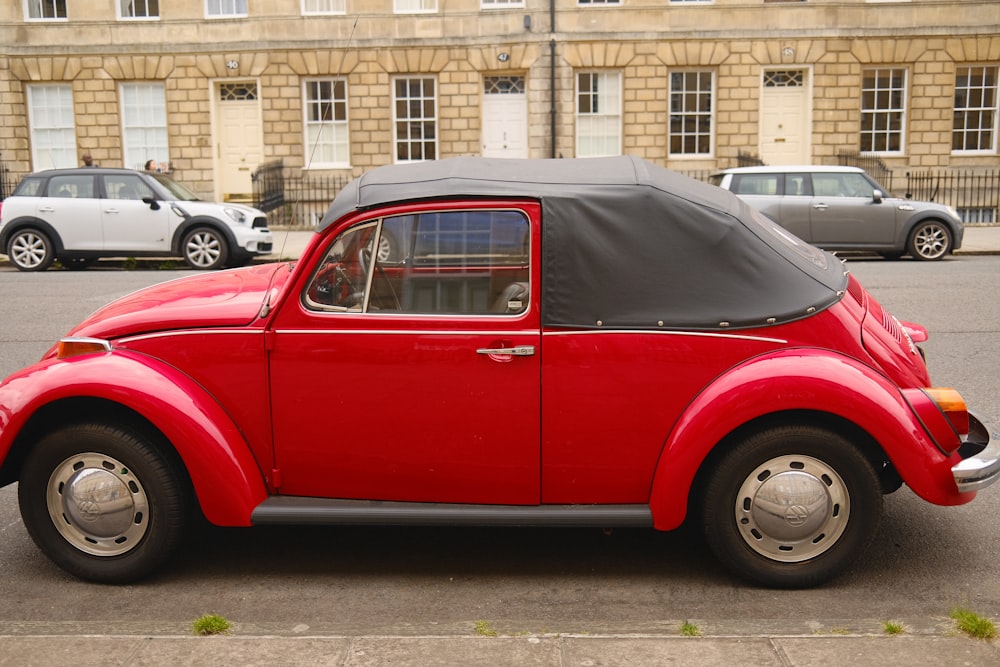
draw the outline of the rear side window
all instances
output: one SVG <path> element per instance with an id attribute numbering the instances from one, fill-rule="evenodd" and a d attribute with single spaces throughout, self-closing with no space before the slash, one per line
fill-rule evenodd
<path id="1" fill-rule="evenodd" d="M 513 210 L 452 210 L 381 218 L 349 229 L 334 241 L 320 265 L 303 300 L 311 309 L 379 313 L 399 313 L 441 315 L 515 315 L 528 310 L 530 293 L 529 224 L 524 212 Z"/>
<path id="2" fill-rule="evenodd" d="M 23 179 L 12 194 L 14 196 L 38 196 L 43 182 L 41 178 L 36 178 L 28 177 Z"/>
<path id="3" fill-rule="evenodd" d="M 91 175 L 74 175 L 62 175 L 54 176 L 49 179 L 48 188 L 46 193 L 48 197 L 63 198 L 94 198 L 94 177 Z"/>
<path id="4" fill-rule="evenodd" d="M 768 173 L 766 174 L 734 174 L 733 179 L 732 192 L 742 195 L 777 195 L 781 194 L 779 187 L 782 174 Z"/>

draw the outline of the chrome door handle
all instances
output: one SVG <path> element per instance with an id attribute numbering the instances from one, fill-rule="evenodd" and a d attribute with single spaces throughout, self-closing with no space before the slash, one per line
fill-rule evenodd
<path id="1" fill-rule="evenodd" d="M 828 207 L 828 205 L 820 203 L 821 204 L 815 204 L 812 208 L 819 210 L 826 210 Z"/>
<path id="2" fill-rule="evenodd" d="M 536 347 L 529 345 L 506 348 L 480 348 L 475 351 L 479 354 L 492 355 L 530 356 L 534 356 Z"/>

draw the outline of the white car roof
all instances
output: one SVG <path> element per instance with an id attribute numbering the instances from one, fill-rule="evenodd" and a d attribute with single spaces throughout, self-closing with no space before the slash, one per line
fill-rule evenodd
<path id="1" fill-rule="evenodd" d="M 761 166 L 730 168 L 721 170 L 719 174 L 778 173 L 797 173 L 801 172 L 820 173 L 864 173 L 863 169 L 857 167 L 843 166 L 815 165 L 779 165 L 775 166 Z"/>

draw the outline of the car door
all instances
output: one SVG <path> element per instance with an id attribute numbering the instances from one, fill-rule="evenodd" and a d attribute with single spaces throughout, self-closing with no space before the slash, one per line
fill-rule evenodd
<path id="1" fill-rule="evenodd" d="M 812 177 L 814 194 L 811 201 L 810 218 L 811 242 L 826 247 L 850 247 L 883 246 L 893 243 L 895 226 L 895 208 L 877 201 L 873 198 L 874 189 L 870 182 L 859 172 L 813 172 Z"/>
<path id="2" fill-rule="evenodd" d="M 404 501 L 501 504 L 538 504 L 540 497 L 540 458 L 539 317 L 531 258 L 537 245 L 531 241 L 539 213 L 537 205 L 477 203 L 459 207 L 400 209 L 360 220 L 331 234 L 306 282 L 298 287 L 298 298 L 282 307 L 274 323 L 269 346 L 276 470 L 275 482 L 281 494 L 301 496 Z"/>
<path id="3" fill-rule="evenodd" d="M 116 250 L 138 252 L 170 251 L 171 242 L 168 232 L 170 208 L 158 202 L 152 205 L 143 200 L 144 198 L 156 202 L 157 195 L 138 173 L 117 173 L 102 176 L 104 197 L 101 201 L 101 217 L 105 250 Z"/>
<path id="4" fill-rule="evenodd" d="M 103 245 L 103 234 L 101 226 L 100 200 L 96 193 L 96 177 L 93 173 L 79 172 L 54 175 L 49 179 L 45 196 L 38 199 L 37 216 L 48 223 L 59 235 L 64 249 L 71 250 L 100 250 Z"/>

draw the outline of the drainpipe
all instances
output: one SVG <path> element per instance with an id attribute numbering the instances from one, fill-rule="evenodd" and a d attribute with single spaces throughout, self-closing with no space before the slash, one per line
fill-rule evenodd
<path id="1" fill-rule="evenodd" d="M 556 47 L 555 34 L 556 30 L 555 19 L 555 0 L 549 0 L 550 27 L 550 35 L 552 35 L 549 42 L 550 60 L 550 130 L 551 146 L 550 157 L 555 158 L 557 153 L 556 148 L 556 131 L 557 127 L 556 120 L 556 64 L 555 60 L 556 54 Z"/>

